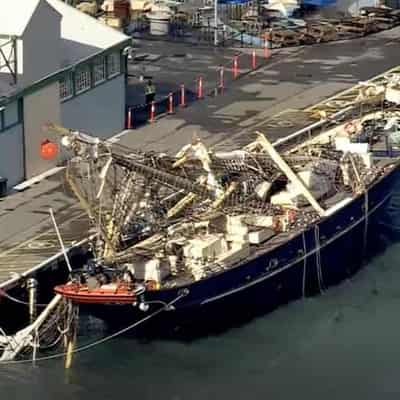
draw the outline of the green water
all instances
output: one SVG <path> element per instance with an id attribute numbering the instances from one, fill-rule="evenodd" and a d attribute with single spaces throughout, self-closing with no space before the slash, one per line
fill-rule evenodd
<path id="1" fill-rule="evenodd" d="M 217 336 L 210 336 L 190 342 L 159 340 L 145 343 L 131 337 L 119 337 L 86 352 L 75 355 L 72 368 L 65 372 L 62 359 L 41 362 L 34 366 L 30 364 L 0 366 L 0 400 L 57 400 L 72 399 L 99 400 L 124 399 L 203 400 L 226 399 L 240 400 L 265 399 L 342 399 L 400 399 L 400 240 L 390 246 L 350 279 L 316 297 L 299 300 L 237 328 L 231 329 Z M 104 336 L 106 332 L 98 320 L 85 318 L 81 320 L 82 331 L 79 337 L 80 345 Z M 400 227 L 400 185 L 385 220 L 393 228 Z"/>
<path id="2" fill-rule="evenodd" d="M 295 302 L 272 313 L 218 336 L 208 337 L 189 343 L 166 341 L 140 342 L 131 338 L 119 338 L 75 357 L 72 369 L 66 373 L 60 360 L 44 362 L 34 367 L 30 365 L 0 367 L 0 399 L 97 399 L 127 398 L 180 400 L 193 399 L 290 399 L 294 398 L 321 399 L 398 399 L 400 394 L 399 366 L 400 362 L 400 267 L 397 261 L 400 254 L 400 243 L 390 247 L 350 280 L 326 292 L 321 296 Z M 101 325 L 90 323 L 87 334 L 79 339 L 86 341 L 102 335 Z"/>

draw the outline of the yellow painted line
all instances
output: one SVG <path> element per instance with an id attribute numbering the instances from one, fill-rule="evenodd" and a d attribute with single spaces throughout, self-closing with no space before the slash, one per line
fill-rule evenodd
<path id="1" fill-rule="evenodd" d="M 16 250 L 21 248 L 36 240 L 37 240 L 47 234 L 52 230 L 48 228 L 48 230 L 37 235 L 25 241 L 20 243 L 17 245 L 11 248 L 0 253 L 0 258 L 9 254 Z M 61 223 L 60 226 L 61 227 L 69 222 L 75 221 L 85 215 L 86 215 L 86 212 L 83 212 L 78 215 Z"/>

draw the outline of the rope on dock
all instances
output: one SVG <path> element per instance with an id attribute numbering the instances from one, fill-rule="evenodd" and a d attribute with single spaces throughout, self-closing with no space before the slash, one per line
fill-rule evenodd
<path id="1" fill-rule="evenodd" d="M 184 297 L 189 293 L 185 291 L 169 303 L 165 303 L 165 305 L 146 317 L 116 332 L 110 335 L 72 350 L 72 353 L 79 353 L 88 350 L 106 342 L 118 336 L 119 336 L 136 327 L 166 310 L 171 309 L 171 306 Z M 47 356 L 35 358 L 35 362 L 41 361 L 45 361 L 60 358 L 66 356 L 68 352 L 59 353 Z M 3 365 L 17 364 L 32 363 L 32 360 L 25 359 L 27 360 L 22 360 L 0 361 L 0 366 Z"/>

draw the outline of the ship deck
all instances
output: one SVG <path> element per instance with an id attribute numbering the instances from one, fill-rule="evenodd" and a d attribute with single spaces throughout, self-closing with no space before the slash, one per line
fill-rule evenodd
<path id="1" fill-rule="evenodd" d="M 295 226 L 286 231 L 275 234 L 265 241 L 257 245 L 251 245 L 249 258 L 254 258 L 282 245 L 303 232 L 314 222 L 308 221 L 307 223 L 304 219 Z M 381 136 L 378 141 L 371 146 L 371 150 L 376 166 L 384 167 L 400 162 L 400 149 L 397 147 L 392 147 L 390 156 L 385 140 Z M 193 276 L 186 268 L 182 267 L 177 274 L 166 279 L 162 287 L 167 289 L 189 285 L 195 282 Z M 335 189 L 328 195 L 318 201 L 327 210 L 348 198 L 354 198 L 352 191 L 338 190 Z M 211 264 L 207 266 L 208 272 L 208 277 L 224 270 L 234 268 L 244 263 L 243 259 L 231 265 Z M 307 212 L 313 212 L 312 206 L 308 204 L 301 207 L 301 210 Z M 367 190 L 377 182 L 380 178 L 379 177 L 367 187 Z M 279 143 L 279 138 L 276 142 Z"/>
<path id="2" fill-rule="evenodd" d="M 88 228 L 88 220 L 73 198 L 66 192 L 59 175 L 55 175 L 21 192 L 13 194 L 0 200 L 0 223 L 2 227 L 0 234 L 0 288 L 9 288 L 17 284 L 19 276 L 28 276 L 36 270 L 48 267 L 56 259 L 62 256 L 59 243 L 48 213 L 48 208 L 53 207 L 66 247 L 71 247 L 85 240 Z M 367 60 L 370 54 L 376 60 L 376 49 L 385 46 L 390 55 L 379 59 L 379 62 L 361 62 L 358 70 L 352 72 L 352 79 L 342 79 L 326 87 L 324 80 L 325 73 L 323 69 L 313 69 L 313 79 L 305 79 L 302 85 L 304 91 L 310 90 L 314 95 L 305 99 L 300 96 L 297 104 L 303 106 L 294 108 L 293 96 L 290 92 L 277 104 L 270 106 L 266 100 L 264 111 L 259 111 L 240 123 L 241 129 L 230 135 L 214 135 L 215 131 L 206 124 L 211 123 L 203 118 L 202 137 L 205 131 L 210 133 L 203 139 L 210 145 L 227 148 L 237 147 L 249 143 L 255 130 L 265 132 L 276 142 L 316 122 L 315 115 L 322 111 L 328 116 L 336 113 L 350 104 L 358 94 L 357 86 L 335 94 L 342 89 L 350 86 L 359 80 L 388 69 L 394 65 L 400 64 L 400 55 L 389 47 L 398 45 L 395 37 L 400 30 L 395 29 L 384 34 L 363 38 L 363 46 L 353 46 L 354 59 Z M 235 82 L 237 89 L 217 99 L 209 99 L 196 103 L 182 111 L 183 121 L 189 113 L 194 114 L 205 107 L 210 111 L 216 109 L 239 108 L 244 115 L 249 104 L 247 93 L 240 90 L 258 82 L 263 69 Z M 162 146 L 167 140 L 171 148 L 179 148 L 182 143 L 167 138 L 165 134 L 179 117 L 179 113 L 174 116 L 161 119 L 155 123 L 127 133 L 120 140 L 121 144 L 137 148 L 143 143 L 143 148 Z M 266 75 L 276 70 L 289 71 L 295 67 L 293 63 L 304 63 L 311 59 L 317 59 L 324 65 L 324 54 L 328 59 L 333 45 L 319 45 L 303 49 L 295 50 L 285 58 L 279 57 L 265 68 Z M 286 82 L 276 82 L 268 87 L 270 96 L 280 97 Z M 335 44 L 336 51 L 340 51 L 341 46 L 348 51 L 349 42 Z M 385 78 L 383 74 L 372 79 L 375 83 Z M 153 132 L 151 137 L 143 138 L 148 133 L 150 128 Z M 390 72 L 400 72 L 400 67 L 396 67 Z M 318 102 L 321 98 L 321 91 L 326 99 Z M 393 36 L 393 40 L 388 40 L 387 34 Z"/>

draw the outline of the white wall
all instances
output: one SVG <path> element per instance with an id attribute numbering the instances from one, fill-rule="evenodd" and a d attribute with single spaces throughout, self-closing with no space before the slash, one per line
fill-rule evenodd
<path id="1" fill-rule="evenodd" d="M 23 151 L 23 134 L 22 123 L 0 133 L 0 176 L 8 178 L 8 186 L 9 188 L 24 180 Z"/>
<path id="2" fill-rule="evenodd" d="M 110 136 L 123 130 L 125 123 L 125 80 L 123 74 L 101 85 L 67 101 L 61 104 L 61 109 L 62 123 L 66 128 L 81 130 L 99 137 L 105 138 Z"/>
<path id="3" fill-rule="evenodd" d="M 129 39 L 129 37 L 115 29 L 109 27 L 100 22 L 96 19 L 70 6 L 62 1 L 56 0 L 47 0 L 49 4 L 63 16 L 61 24 L 62 36 L 64 39 L 83 44 L 100 49 L 105 49 L 123 41 Z"/>
<path id="4" fill-rule="evenodd" d="M 40 156 L 40 149 L 41 143 L 44 139 L 48 139 L 52 141 L 58 142 L 59 138 L 56 134 L 49 132 L 43 130 L 44 125 L 49 122 L 60 124 L 60 116 L 59 84 L 56 82 L 29 95 L 24 98 L 24 106 L 25 154 L 26 178 L 28 179 L 49 169 L 56 165 L 57 159 L 51 161 L 43 160 Z"/>
<path id="5" fill-rule="evenodd" d="M 25 86 L 59 70 L 61 65 L 61 17 L 46 1 L 41 1 L 32 16 L 23 34 L 23 75 L 21 76 L 20 83 Z"/>

